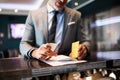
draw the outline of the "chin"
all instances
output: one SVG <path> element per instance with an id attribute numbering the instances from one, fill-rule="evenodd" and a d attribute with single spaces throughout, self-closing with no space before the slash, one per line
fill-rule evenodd
<path id="1" fill-rule="evenodd" d="M 64 5 L 56 4 L 56 7 L 61 9 L 61 7 L 62 9 Z"/>

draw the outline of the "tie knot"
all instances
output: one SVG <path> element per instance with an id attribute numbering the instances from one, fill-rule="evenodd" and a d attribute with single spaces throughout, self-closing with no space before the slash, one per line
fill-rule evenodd
<path id="1" fill-rule="evenodd" d="M 59 11 L 54 11 L 54 13 L 55 15 L 59 13 Z"/>

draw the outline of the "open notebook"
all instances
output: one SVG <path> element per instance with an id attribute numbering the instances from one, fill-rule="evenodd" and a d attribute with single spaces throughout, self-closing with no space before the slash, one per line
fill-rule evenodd
<path id="1" fill-rule="evenodd" d="M 81 60 L 73 59 L 68 56 L 62 55 L 57 55 L 59 56 L 54 56 L 48 60 L 40 60 L 52 66 L 59 66 L 63 65 L 72 64 L 78 63 L 87 62 L 86 60 Z"/>
<path id="2" fill-rule="evenodd" d="M 59 66 L 63 65 L 72 64 L 78 63 L 87 62 L 86 60 L 80 60 L 74 59 L 68 56 L 62 55 L 56 55 L 58 56 L 53 56 L 48 60 L 43 60 L 39 59 L 42 61 L 52 66 Z M 57 45 L 58 44 L 53 43 L 49 43 L 51 46 L 51 50 L 54 51 L 56 49 Z M 78 42 L 74 42 L 76 43 L 72 43 L 74 44 L 73 48 L 75 48 L 76 48 L 76 44 L 78 44 Z M 74 47 L 74 46 L 75 46 L 75 47 Z"/>

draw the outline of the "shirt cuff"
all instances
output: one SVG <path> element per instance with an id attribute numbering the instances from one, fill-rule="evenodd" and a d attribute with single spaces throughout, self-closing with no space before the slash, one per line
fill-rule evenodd
<path id="1" fill-rule="evenodd" d="M 33 58 L 31 55 L 33 50 L 35 50 L 35 48 L 31 48 L 28 52 L 27 55 L 29 58 Z"/>

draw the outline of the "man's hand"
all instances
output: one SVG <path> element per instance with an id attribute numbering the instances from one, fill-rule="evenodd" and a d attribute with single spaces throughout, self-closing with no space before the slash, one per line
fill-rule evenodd
<path id="1" fill-rule="evenodd" d="M 35 49 L 32 53 L 32 57 L 39 59 L 47 59 L 53 56 L 56 56 L 58 54 L 54 52 L 51 50 L 51 47 L 49 43 L 48 43 L 46 44 L 41 45 L 38 49 Z"/>
<path id="2" fill-rule="evenodd" d="M 85 58 L 87 54 L 87 49 L 85 45 L 81 44 L 80 44 L 78 48 L 78 59 L 80 60 Z"/>

